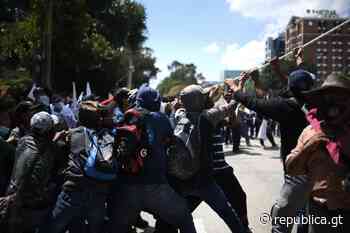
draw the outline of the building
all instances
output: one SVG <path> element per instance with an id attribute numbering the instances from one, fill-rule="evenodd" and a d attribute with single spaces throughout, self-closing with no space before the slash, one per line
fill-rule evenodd
<path id="1" fill-rule="evenodd" d="M 312 44 L 304 50 L 304 55 L 305 61 L 316 66 L 317 70 L 317 76 L 323 79 L 329 74 L 333 72 L 350 74 L 350 23 L 349 23 Z M 331 18 L 319 17 L 292 17 L 287 26 L 285 34 L 286 42 L 286 53 L 297 47 L 299 47 L 315 38 L 323 33 L 328 31 L 348 19 L 349 18 L 343 18 L 335 17 Z"/>
<path id="2" fill-rule="evenodd" d="M 239 76 L 243 71 L 237 70 L 224 70 L 221 76 L 222 78 L 222 80 L 229 79 L 231 79 Z"/>
<path id="3" fill-rule="evenodd" d="M 275 57 L 279 57 L 283 55 L 285 51 L 285 41 L 284 34 L 280 34 L 277 38 L 268 37 L 266 41 L 265 48 L 265 57 L 267 61 L 270 60 Z"/>

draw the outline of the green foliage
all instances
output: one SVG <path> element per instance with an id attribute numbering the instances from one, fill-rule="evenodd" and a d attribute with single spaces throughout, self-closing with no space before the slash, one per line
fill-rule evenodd
<path id="1" fill-rule="evenodd" d="M 271 91 L 276 93 L 280 91 L 284 88 L 285 88 L 287 84 L 287 80 L 282 80 L 276 73 L 272 71 L 271 66 L 268 66 L 262 70 L 259 75 L 259 79 L 261 82 L 265 90 L 271 90 Z M 290 74 L 290 73 L 296 69 L 297 69 L 297 67 L 294 61 L 288 60 L 284 60 L 280 61 L 280 65 L 282 73 L 286 75 Z M 313 65 L 305 63 L 302 68 L 310 72 L 315 73 L 316 69 L 317 68 Z M 253 84 L 253 82 L 250 82 L 246 85 L 248 90 L 252 90 L 254 89 Z"/>
<path id="2" fill-rule="evenodd" d="M 159 70 L 155 66 L 156 59 L 154 58 L 150 49 L 143 48 L 143 44 L 146 39 L 146 11 L 142 4 L 129 0 L 64 0 L 54 1 L 53 14 L 52 59 L 52 78 L 54 89 L 59 92 L 71 89 L 71 82 L 76 81 L 78 89 L 82 90 L 85 86 L 86 82 L 90 81 L 93 91 L 100 95 L 105 95 L 117 84 L 125 84 L 129 68 L 128 56 L 132 56 L 135 68 L 133 75 L 134 86 L 144 82 L 148 82 L 151 76 L 155 76 Z M 43 38 L 45 26 L 47 19 L 47 0 L 28 0 L 26 6 L 21 5 L 23 1 L 0 0 L 0 12 L 5 11 L 11 14 L 17 10 L 24 12 L 21 20 L 11 21 L 0 18 L 0 63 L 8 69 L 16 70 L 21 67 L 29 70 L 33 70 L 33 56 L 42 55 L 41 49 L 45 42 Z M 150 76 L 144 74 L 145 70 L 150 71 Z"/>
<path id="3" fill-rule="evenodd" d="M 29 72 L 28 71 L 23 69 L 13 70 L 9 70 L 2 68 L 0 71 L 0 93 L 1 98 L 3 98 L 6 103 L 9 101 L 13 101 L 13 99 L 18 99 L 16 100 L 22 99 L 26 96 L 27 90 L 31 87 L 32 83 Z"/>
<path id="4" fill-rule="evenodd" d="M 157 88 L 162 95 L 167 96 L 174 93 L 175 92 L 173 88 L 177 86 L 185 86 L 198 83 L 198 81 L 202 81 L 205 79 L 202 74 L 197 74 L 196 67 L 194 64 L 183 64 L 177 61 L 174 61 L 173 63 L 168 66 L 169 71 L 171 72 L 169 76 L 170 77 L 167 77 L 159 84 Z"/>

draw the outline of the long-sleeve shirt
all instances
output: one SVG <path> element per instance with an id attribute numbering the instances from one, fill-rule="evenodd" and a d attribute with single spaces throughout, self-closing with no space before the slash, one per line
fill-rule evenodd
<path id="1" fill-rule="evenodd" d="M 281 148 L 280 153 L 283 164 L 285 171 L 285 163 L 286 157 L 290 152 L 297 144 L 298 138 L 304 128 L 308 125 L 305 114 L 300 106 L 295 99 L 275 98 L 267 99 L 260 99 L 254 96 L 239 91 L 234 94 L 234 99 L 238 102 L 242 103 L 247 108 L 256 112 L 264 117 L 271 119 L 280 123 L 281 139 Z"/>
<path id="2" fill-rule="evenodd" d="M 349 193 L 345 191 L 342 184 L 345 179 L 349 169 L 345 166 L 334 162 L 324 145 L 321 145 L 313 151 L 307 150 L 304 148 L 312 138 L 317 136 L 319 133 L 310 126 L 303 131 L 300 137 L 297 145 L 288 156 L 286 161 L 287 171 L 288 175 L 308 175 L 309 178 L 312 185 L 312 189 L 310 194 L 314 201 L 322 205 L 326 205 L 330 209 L 343 209 L 350 210 L 350 197 Z"/>

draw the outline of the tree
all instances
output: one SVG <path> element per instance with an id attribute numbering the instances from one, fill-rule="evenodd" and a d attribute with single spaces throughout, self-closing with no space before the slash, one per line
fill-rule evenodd
<path id="1" fill-rule="evenodd" d="M 266 91 L 270 91 L 275 94 L 279 93 L 280 92 L 287 87 L 287 80 L 282 80 L 280 76 L 279 78 L 273 70 L 272 72 L 271 66 L 266 66 L 259 74 L 259 79 L 261 83 L 264 90 Z M 280 61 L 281 72 L 287 75 L 291 73 L 293 71 L 297 69 L 297 67 L 295 63 L 295 61 L 286 59 Z M 304 69 L 310 72 L 315 73 L 316 70 L 316 66 L 312 64 L 306 63 L 303 64 L 303 69 Z M 254 90 L 253 82 L 249 82 L 246 84 L 246 88 L 249 92 Z"/>
<path id="2" fill-rule="evenodd" d="M 76 82 L 78 89 L 83 89 L 88 80 L 98 95 L 106 95 L 110 89 L 115 87 L 116 83 L 123 84 L 127 76 L 129 68 L 128 57 L 132 56 L 135 68 L 133 80 L 135 85 L 149 81 L 149 78 L 155 76 L 159 70 L 155 65 L 156 60 L 151 49 L 144 48 L 143 44 L 147 38 L 145 34 L 147 29 L 146 22 L 146 11 L 142 4 L 129 0 L 63 0 L 54 2 L 53 17 L 52 56 L 53 70 L 51 76 L 53 83 L 54 91 L 58 92 L 70 89 L 72 80 Z M 43 30 L 46 17 L 45 0 L 0 0 L 0 13 L 3 9 L 11 15 L 17 8 L 23 13 L 23 18 L 10 18 L 16 20 L 8 21 L 0 19 L 0 62 L 8 69 L 16 70 L 22 68 L 29 71 L 41 64 L 33 65 L 32 58 L 37 57 L 45 58 L 44 53 L 40 53 L 45 42 L 43 35 Z M 24 2 L 30 5 L 20 5 Z"/>
<path id="3" fill-rule="evenodd" d="M 164 79 L 158 86 L 157 88 L 161 94 L 165 96 L 169 95 L 173 95 L 176 93 L 175 92 L 179 91 L 184 87 L 188 85 L 194 84 L 198 84 L 199 80 L 203 81 L 204 77 L 202 74 L 197 74 L 196 67 L 193 63 L 188 64 L 184 64 L 177 61 L 173 61 L 168 67 L 169 71 L 171 72 L 169 76 Z M 181 88 L 180 90 L 178 89 Z"/>

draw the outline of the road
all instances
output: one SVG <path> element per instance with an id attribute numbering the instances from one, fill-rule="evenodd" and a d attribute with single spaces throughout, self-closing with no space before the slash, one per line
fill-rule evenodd
<path id="1" fill-rule="evenodd" d="M 231 147 L 229 146 L 225 146 L 226 158 L 227 162 L 233 167 L 238 178 L 247 195 L 249 220 L 253 233 L 266 233 L 271 232 L 271 224 L 264 225 L 260 223 L 260 216 L 265 213 L 269 213 L 272 205 L 279 195 L 279 192 L 282 185 L 282 166 L 279 155 L 279 150 L 265 149 L 267 150 L 262 149 L 256 140 L 252 140 L 252 147 L 246 147 L 244 142 L 242 142 L 241 151 L 240 153 L 234 155 L 230 153 Z M 219 217 L 205 204 L 201 204 L 193 214 L 196 227 L 198 233 L 230 233 L 230 231 Z M 143 214 L 151 223 L 151 225 L 154 225 L 154 221 L 149 215 Z M 149 228 L 148 230 L 138 232 L 152 232 Z"/>

